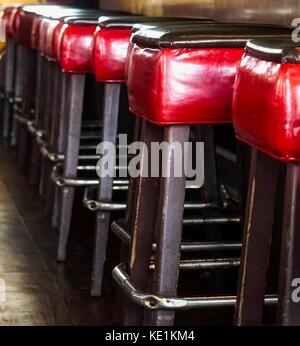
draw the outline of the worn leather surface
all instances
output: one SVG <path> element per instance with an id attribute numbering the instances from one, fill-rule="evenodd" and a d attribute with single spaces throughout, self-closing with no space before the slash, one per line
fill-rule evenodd
<path id="1" fill-rule="evenodd" d="M 243 58 L 238 68 L 233 101 L 233 120 L 236 134 L 239 139 L 260 150 L 282 161 L 300 161 L 300 64 L 282 63 L 263 59 L 246 54 Z"/>
<path id="2" fill-rule="evenodd" d="M 6 37 L 11 37 L 12 34 L 10 28 L 10 19 L 13 14 L 14 8 L 15 7 L 6 7 L 3 12 L 2 19 L 5 32 Z"/>
<path id="3" fill-rule="evenodd" d="M 135 16 L 117 17 L 113 16 L 115 17 L 100 18 L 99 23 L 100 28 L 112 29 L 116 29 L 131 28 L 136 24 L 149 23 L 167 23 L 171 22 L 175 24 L 175 23 L 185 21 L 200 21 L 213 22 L 213 20 L 204 17 L 200 18 L 200 17 L 196 18 L 178 17 L 151 17 Z"/>
<path id="4" fill-rule="evenodd" d="M 204 18 L 191 19 L 183 18 L 172 18 L 150 17 L 138 17 L 108 18 L 102 17 L 99 21 L 99 26 L 96 33 L 94 41 L 92 58 L 93 66 L 93 71 L 97 81 L 102 82 L 121 82 L 125 81 L 125 74 L 127 53 L 133 26 L 136 25 L 152 25 L 156 22 L 157 23 L 181 26 L 191 22 L 196 23 L 202 23 L 211 22 L 211 20 Z"/>
<path id="5" fill-rule="evenodd" d="M 182 28 L 176 31 L 176 27 L 160 26 L 154 28 L 141 30 L 135 33 L 132 39 L 133 43 L 137 43 L 148 47 L 159 48 L 194 48 L 209 47 L 213 48 L 218 47 L 244 47 L 250 39 L 259 38 L 268 38 L 277 35 L 281 35 L 285 34 L 289 38 L 291 34 L 291 29 L 279 26 L 254 24 L 246 24 L 238 23 L 234 24 L 222 23 L 208 23 L 207 27 L 199 26 L 199 28 L 194 26 Z"/>
<path id="6" fill-rule="evenodd" d="M 60 49 L 59 62 L 61 68 L 64 72 L 73 73 L 84 73 L 84 74 L 92 72 L 90 55 L 91 53 L 93 38 L 97 25 L 93 24 L 91 25 L 70 25 L 64 30 L 61 41 L 60 45 Z"/>
<path id="7" fill-rule="evenodd" d="M 251 31 L 253 29 L 253 38 L 259 35 L 263 36 L 272 34 L 278 37 L 279 33 L 290 34 L 290 30 L 267 26 L 235 26 L 223 24 L 205 24 L 196 28 L 196 26 L 177 29 L 172 27 L 152 30 L 142 30 L 133 36 L 134 45 L 129 58 L 128 69 L 128 92 L 130 109 L 135 115 L 143 117 L 149 121 L 160 125 L 177 124 L 207 124 L 228 123 L 232 122 L 232 98 L 236 69 L 244 52 L 244 47 L 246 43 L 245 37 L 252 38 Z M 232 44 L 234 38 L 238 39 L 239 45 Z M 169 42 L 166 48 L 160 43 Z M 178 44 L 180 38 L 184 36 L 184 41 Z M 168 31 L 168 42 L 164 37 Z M 228 47 L 223 43 L 228 42 Z M 242 41 L 244 45 L 240 47 Z"/>
<path id="8" fill-rule="evenodd" d="M 246 47 L 246 51 L 253 56 L 263 59 L 263 60 L 274 61 L 282 63 L 300 63 L 299 44 L 295 43 L 290 38 L 286 40 L 281 39 L 265 40 L 256 40 L 248 42 Z"/>

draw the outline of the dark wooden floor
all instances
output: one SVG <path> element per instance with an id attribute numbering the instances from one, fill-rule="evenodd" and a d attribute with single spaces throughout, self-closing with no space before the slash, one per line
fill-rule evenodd
<path id="1" fill-rule="evenodd" d="M 112 325 L 112 318 L 110 305 L 112 300 L 109 288 L 102 299 L 93 299 L 89 297 L 90 272 L 91 268 L 91 251 L 86 251 L 91 247 L 79 245 L 87 240 L 83 234 L 92 230 L 82 228 L 78 238 L 69 245 L 68 260 L 65 264 L 59 264 L 55 261 L 57 238 L 57 232 L 50 228 L 42 213 L 39 200 L 37 195 L 28 184 L 26 179 L 15 165 L 14 154 L 8 146 L 0 142 L 0 281 L 1 285 L 0 290 L 0 326 L 33 325 L 37 326 L 44 325 Z M 5 292 L 1 289 L 5 283 Z"/>

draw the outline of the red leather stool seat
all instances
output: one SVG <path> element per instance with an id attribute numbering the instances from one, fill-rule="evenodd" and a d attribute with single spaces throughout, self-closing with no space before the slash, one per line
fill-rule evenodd
<path id="1" fill-rule="evenodd" d="M 58 16 L 49 23 L 46 33 L 46 37 L 43 49 L 45 56 L 49 59 L 58 61 L 58 59 L 62 35 L 64 31 L 67 27 L 66 22 L 77 19 L 81 19 L 85 18 L 85 20 L 93 21 L 97 20 L 99 16 L 106 12 L 94 10 L 83 10 L 81 11 L 76 11 L 71 15 L 63 16 L 58 19 Z"/>
<path id="2" fill-rule="evenodd" d="M 64 72 L 73 73 L 83 74 L 92 73 L 91 60 L 90 58 L 91 54 L 93 38 L 97 26 L 98 20 L 87 20 L 79 19 L 77 20 L 71 20 L 66 23 L 66 27 L 63 33 L 59 49 L 60 53 L 59 58 L 59 63 L 61 68 Z"/>
<path id="3" fill-rule="evenodd" d="M 35 17 L 44 14 L 44 15 L 48 15 L 57 11 L 62 8 L 62 6 L 52 5 L 29 5 L 25 6 L 22 6 L 20 13 L 20 24 L 19 41 L 20 43 L 28 48 L 31 48 L 31 35 L 33 22 Z"/>
<path id="4" fill-rule="evenodd" d="M 2 19 L 2 25 L 4 32 L 6 36 L 7 37 L 11 37 L 10 24 L 11 20 L 10 19 L 14 12 L 15 11 L 15 7 L 6 7 L 3 12 Z"/>
<path id="5" fill-rule="evenodd" d="M 212 124 L 232 122 L 232 98 L 236 69 L 244 52 L 244 48 L 248 40 L 255 37 L 268 37 L 272 35 L 287 37 L 291 34 L 290 29 L 277 26 L 236 24 L 209 24 L 197 27 L 166 28 L 160 27 L 153 29 L 140 30 L 133 35 L 132 40 L 134 46 L 129 58 L 128 69 L 128 89 L 130 110 L 136 115 L 144 118 L 149 121 L 160 125 L 181 124 Z"/>
<path id="6" fill-rule="evenodd" d="M 98 82 L 125 82 L 125 69 L 128 47 L 129 44 L 133 26 L 139 23 L 152 23 L 153 26 L 156 22 L 177 23 L 190 23 L 191 21 L 200 22 L 213 22 L 212 20 L 204 18 L 186 19 L 188 18 L 149 17 L 131 16 L 115 17 L 107 18 L 103 17 L 99 19 L 99 25 L 96 32 L 93 47 L 92 63 L 94 76 Z"/>
<path id="7" fill-rule="evenodd" d="M 235 130 L 238 138 L 252 146 L 282 161 L 300 161 L 300 155 L 300 48 L 290 41 L 259 41 L 250 42 L 247 46 L 246 52 L 238 68 L 234 94 L 233 111 L 233 118 Z"/>
<path id="8" fill-rule="evenodd" d="M 8 18 L 7 27 L 7 32 L 8 36 L 14 39 L 16 39 L 17 32 L 19 28 L 20 16 L 20 8 L 16 7 L 14 8 L 13 8 L 10 14 L 7 18 Z"/>

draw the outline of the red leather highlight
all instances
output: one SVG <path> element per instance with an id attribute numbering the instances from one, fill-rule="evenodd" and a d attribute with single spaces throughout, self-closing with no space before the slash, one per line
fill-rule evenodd
<path id="1" fill-rule="evenodd" d="M 93 44 L 92 62 L 93 72 L 97 81 L 100 82 L 125 82 L 125 69 L 128 46 L 130 41 L 131 33 L 132 33 L 131 29 L 111 29 L 97 28 Z"/>
<path id="2" fill-rule="evenodd" d="M 128 90 L 130 110 L 136 115 L 142 117 L 151 122 L 159 125 L 182 124 L 205 124 L 228 123 L 232 122 L 232 98 L 236 69 L 245 49 L 239 48 L 223 48 L 175 49 L 153 49 L 141 47 L 135 45 L 130 56 L 128 66 Z"/>
<path id="3" fill-rule="evenodd" d="M 31 47 L 34 49 L 38 49 L 39 47 L 39 38 L 40 26 L 43 18 L 40 16 L 35 16 L 32 23 L 31 34 Z"/>
<path id="4" fill-rule="evenodd" d="M 261 60 L 246 54 L 242 60 L 238 68 L 234 94 L 233 107 L 233 120 L 236 133 L 238 138 L 252 146 L 284 162 L 300 160 L 300 66 L 296 64 L 282 64 L 275 62 Z"/>
<path id="5" fill-rule="evenodd" d="M 18 8 L 15 13 L 12 19 L 13 19 L 12 26 L 12 35 L 15 39 L 17 41 L 19 40 L 20 26 L 20 22 L 21 12 L 22 12 L 21 8 Z"/>
<path id="6" fill-rule="evenodd" d="M 60 50 L 61 42 L 64 32 L 67 28 L 67 26 L 65 23 L 61 22 L 54 28 L 52 43 L 53 60 L 59 61 L 60 57 Z"/>
<path id="7" fill-rule="evenodd" d="M 17 29 L 18 29 L 18 25 L 19 19 L 18 19 L 20 11 L 17 7 L 13 9 L 9 17 L 7 28 L 7 32 L 9 37 L 15 38 Z"/>
<path id="8" fill-rule="evenodd" d="M 72 73 L 84 73 L 82 74 L 92 73 L 91 59 L 93 36 L 98 25 L 68 25 L 64 31 L 62 37 L 60 47 L 60 52 L 59 61 L 61 69 L 65 72 Z"/>
<path id="9" fill-rule="evenodd" d="M 58 20 L 52 20 L 49 26 L 48 27 L 46 36 L 45 53 L 48 59 L 52 60 L 58 60 L 56 59 L 55 59 L 54 48 L 53 41 L 54 43 L 54 34 L 57 27 L 61 22 Z"/>
<path id="10" fill-rule="evenodd" d="M 4 29 L 5 34 L 7 38 L 10 37 L 11 37 L 10 26 L 10 19 L 13 14 L 14 10 L 15 9 L 11 7 L 7 7 L 6 9 L 5 7 L 2 17 L 2 25 Z"/>

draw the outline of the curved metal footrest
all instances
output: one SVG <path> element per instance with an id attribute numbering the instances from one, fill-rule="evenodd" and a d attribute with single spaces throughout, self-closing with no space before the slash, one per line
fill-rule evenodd
<path id="1" fill-rule="evenodd" d="M 32 122 L 28 122 L 27 127 L 28 125 L 28 131 L 34 136 L 35 136 L 37 141 L 39 145 L 45 145 L 45 143 L 42 139 L 44 138 L 45 132 L 42 130 L 36 128 L 34 121 L 30 121 Z"/>
<path id="2" fill-rule="evenodd" d="M 107 211 L 122 211 L 126 210 L 126 204 L 124 203 L 116 203 L 110 202 L 112 203 L 97 201 L 99 200 L 95 200 L 90 197 L 91 192 L 91 188 L 86 188 L 84 194 L 83 202 L 83 206 L 87 209 L 94 212 Z M 120 180 L 121 181 L 114 181 L 113 191 L 114 190 L 128 190 L 128 181 L 124 181 Z"/>
<path id="3" fill-rule="evenodd" d="M 198 252 L 203 251 L 201 252 L 214 251 L 240 251 L 242 247 L 242 244 L 237 242 L 183 242 L 181 245 L 181 252 Z M 125 245 L 130 246 L 131 244 L 131 236 L 126 227 L 123 221 L 119 220 L 112 223 L 111 227 L 112 231 Z M 154 253 L 156 250 L 156 242 L 151 246 Z"/>
<path id="4" fill-rule="evenodd" d="M 103 202 L 96 200 L 90 198 L 91 192 L 91 188 L 86 188 L 84 195 L 83 205 L 88 209 L 95 212 L 104 211 L 115 211 L 119 210 L 121 211 L 126 209 L 127 205 L 126 203 L 109 203 Z M 215 208 L 219 207 L 217 203 L 186 203 L 184 207 L 190 210 L 197 210 Z M 129 181 L 125 180 L 118 180 L 113 183 L 117 182 L 116 186 L 113 190 L 128 190 Z"/>
<path id="5" fill-rule="evenodd" d="M 16 101 L 15 100 L 14 92 L 4 92 L 4 97 L 8 102 L 8 103 L 12 104 Z"/>
<path id="6" fill-rule="evenodd" d="M 22 115 L 16 114 L 14 116 L 15 120 L 19 122 L 21 124 L 27 126 L 28 129 L 28 126 L 32 125 L 33 122 L 31 122 L 33 121 L 26 118 L 21 116 Z"/>
<path id="7" fill-rule="evenodd" d="M 135 287 L 126 271 L 126 264 L 119 264 L 113 271 L 113 277 L 123 291 L 133 302 L 150 310 L 181 310 L 223 307 L 231 307 L 235 306 L 237 300 L 236 296 L 227 296 L 205 297 L 169 297 L 156 295 L 143 292 L 135 288 Z M 265 304 L 272 305 L 276 305 L 278 301 L 277 296 L 265 296 Z"/>
<path id="8" fill-rule="evenodd" d="M 61 188 L 66 187 L 89 187 L 93 186 L 95 187 L 99 185 L 100 183 L 100 179 L 93 179 L 75 178 L 71 178 L 63 177 L 61 171 L 62 166 L 59 164 L 55 166 L 54 165 L 52 172 L 52 176 L 51 176 L 53 181 L 56 185 L 57 186 Z M 114 183 L 113 190 L 128 190 L 128 184 L 124 185 L 124 181 L 120 180 L 115 180 Z"/>
<path id="9" fill-rule="evenodd" d="M 43 145 L 42 147 L 41 145 L 40 151 L 43 157 L 48 159 L 50 162 L 55 163 L 62 162 L 64 159 L 64 155 L 58 154 L 50 151 L 47 147 L 48 146 Z"/>

